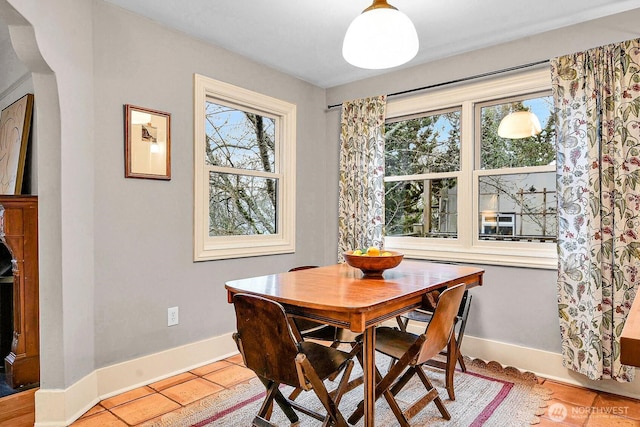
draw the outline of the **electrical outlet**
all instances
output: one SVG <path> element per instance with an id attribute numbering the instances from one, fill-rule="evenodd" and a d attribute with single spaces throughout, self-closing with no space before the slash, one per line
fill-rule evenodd
<path id="1" fill-rule="evenodd" d="M 177 306 L 175 307 L 169 307 L 168 310 L 168 326 L 173 326 L 178 325 L 179 321 L 179 310 Z"/>

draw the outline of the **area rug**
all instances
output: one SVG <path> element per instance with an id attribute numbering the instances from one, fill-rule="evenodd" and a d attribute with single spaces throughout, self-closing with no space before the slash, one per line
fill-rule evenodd
<path id="1" fill-rule="evenodd" d="M 539 384 L 534 374 L 521 372 L 514 368 L 503 368 L 499 363 L 474 360 L 466 358 L 467 373 L 456 372 L 454 381 L 456 396 L 456 401 L 449 400 L 444 385 L 443 370 L 424 368 L 427 374 L 438 391 L 452 417 L 450 421 L 444 420 L 434 404 L 430 404 L 417 415 L 410 420 L 412 426 L 486 426 L 505 427 L 528 426 L 539 422 L 538 416 L 543 414 L 551 392 Z M 264 398 L 264 386 L 255 378 L 249 382 L 241 384 L 233 389 L 226 390 L 186 408 L 181 412 L 168 414 L 158 421 L 143 425 L 147 427 L 227 427 L 250 426 Z M 397 397 L 400 407 L 406 406 L 424 394 L 424 388 L 415 376 Z M 385 400 L 381 397 L 376 404 L 376 426 L 392 426 L 398 423 Z M 362 385 L 346 394 L 338 406 L 347 419 L 363 396 L 363 390 Z M 296 401 L 320 411 L 321 405 L 312 392 L 305 392 Z M 278 426 L 290 426 L 289 421 L 276 405 L 270 422 Z M 320 422 L 303 414 L 299 414 L 301 427 L 318 426 Z M 388 366 L 388 362 L 378 356 L 378 367 Z M 333 389 L 335 383 L 327 382 L 328 389 Z M 354 369 L 352 377 L 359 375 L 361 371 Z M 290 391 L 290 387 L 283 387 L 284 394 Z M 356 426 L 364 425 L 362 419 Z"/>

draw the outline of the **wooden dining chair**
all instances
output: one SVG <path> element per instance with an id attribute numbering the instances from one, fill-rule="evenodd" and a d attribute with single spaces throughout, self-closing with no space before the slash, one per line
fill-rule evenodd
<path id="1" fill-rule="evenodd" d="M 348 381 L 354 365 L 353 358 L 360 349 L 358 345 L 349 353 L 310 341 L 298 341 L 292 332 L 288 317 L 281 305 L 274 301 L 249 294 L 237 294 L 232 297 L 237 319 L 237 331 L 233 336 L 246 366 L 254 372 L 266 388 L 266 396 L 252 425 L 257 426 L 273 426 L 269 421 L 275 401 L 292 424 L 300 421 L 295 410 L 324 422 L 323 426 L 333 425 L 347 427 L 346 422 L 338 407 L 341 397 L 347 389 Z M 281 383 L 307 391 L 314 391 L 327 413 L 322 414 L 301 405 L 283 395 L 280 390 Z M 329 393 L 323 382 L 334 374 L 344 372 L 337 387 Z"/>
<path id="2" fill-rule="evenodd" d="M 410 426 L 409 419 L 418 413 L 431 402 L 435 403 L 443 418 L 447 420 L 451 418 L 438 393 L 421 367 L 440 352 L 448 343 L 453 332 L 455 318 L 465 290 L 465 284 L 459 284 L 443 291 L 440 295 L 432 318 L 424 334 L 416 335 L 406 331 L 401 331 L 396 328 L 380 327 L 376 329 L 376 351 L 380 352 L 397 360 L 383 378 L 376 367 L 376 382 L 375 399 L 384 396 L 401 426 L 406 427 Z M 425 394 L 403 411 L 396 402 L 395 397 L 415 374 L 419 377 L 426 390 Z M 363 416 L 364 410 L 363 400 L 348 420 L 350 424 L 355 424 Z M 451 351 L 456 351 L 454 345 Z"/>
<path id="3" fill-rule="evenodd" d="M 454 331 L 453 335 L 457 349 L 457 362 L 460 366 L 462 372 L 466 372 L 466 366 L 464 361 L 464 357 L 460 351 L 461 345 L 464 335 L 470 308 L 472 297 L 468 290 L 465 290 L 458 312 L 455 319 Z M 406 331 L 409 321 L 413 321 L 421 323 L 429 323 L 432 319 L 435 306 L 429 299 L 424 308 L 416 309 L 402 315 L 396 317 L 397 322 L 401 331 Z M 427 363 L 431 366 L 438 367 L 442 369 L 446 369 L 446 364 L 438 360 L 432 360 Z M 446 348 L 440 353 L 448 357 Z M 438 295 L 444 289 L 436 291 Z"/>

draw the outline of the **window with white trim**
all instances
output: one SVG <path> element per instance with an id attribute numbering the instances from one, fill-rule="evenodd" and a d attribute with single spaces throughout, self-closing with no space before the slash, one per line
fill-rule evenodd
<path id="1" fill-rule="evenodd" d="M 449 110 L 433 111 L 419 115 L 388 120 L 385 125 L 385 236 L 404 236 L 442 238 L 457 238 L 457 190 L 460 173 L 460 108 L 456 107 Z"/>
<path id="2" fill-rule="evenodd" d="M 385 247 L 402 251 L 409 257 L 428 259 L 545 268 L 557 268 L 557 258 L 555 245 L 557 224 L 555 182 L 555 125 L 548 69 L 540 69 L 527 72 L 440 90 L 409 98 L 388 101 L 385 133 Z M 539 117 L 543 130 L 539 136 L 519 140 L 503 139 L 496 134 L 501 118 L 516 110 L 530 110 Z"/>
<path id="3" fill-rule="evenodd" d="M 296 108 L 293 104 L 196 74 L 194 78 L 195 119 L 194 170 L 194 260 L 198 261 L 295 252 L 295 134 Z"/>
<path id="4" fill-rule="evenodd" d="M 477 150 L 475 171 L 478 190 L 478 213 L 481 224 L 478 236 L 480 240 L 491 240 L 545 243 L 557 241 L 557 222 L 555 180 L 555 118 L 553 114 L 553 100 L 550 93 L 544 92 L 483 103 L 476 105 L 475 112 Z M 497 129 L 502 118 L 509 113 L 523 110 L 531 111 L 537 116 L 543 125 L 542 132 L 534 137 L 519 139 L 506 139 L 498 136 Z M 496 224 L 488 225 L 489 220 L 493 220 Z"/>

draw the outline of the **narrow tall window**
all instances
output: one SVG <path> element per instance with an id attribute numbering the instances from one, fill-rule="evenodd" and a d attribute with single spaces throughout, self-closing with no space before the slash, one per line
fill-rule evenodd
<path id="1" fill-rule="evenodd" d="M 217 259 L 293 252 L 295 223 L 294 209 L 295 133 L 295 105 L 196 75 L 195 80 L 196 117 L 195 124 L 195 186 L 196 190 L 195 211 L 195 260 Z"/>

